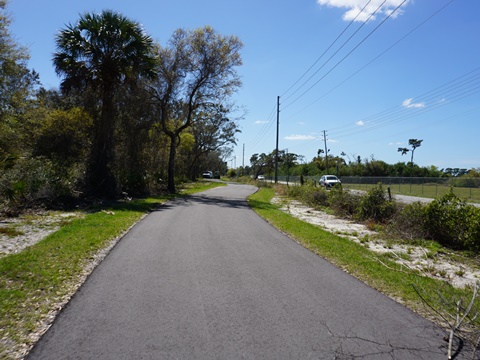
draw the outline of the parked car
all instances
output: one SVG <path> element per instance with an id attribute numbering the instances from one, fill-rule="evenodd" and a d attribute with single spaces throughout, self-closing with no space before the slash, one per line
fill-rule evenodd
<path id="1" fill-rule="evenodd" d="M 324 187 L 327 188 L 331 188 L 335 185 L 341 185 L 341 181 L 334 175 L 323 175 L 320 179 L 319 181 L 319 185 Z"/>
<path id="2" fill-rule="evenodd" d="M 203 172 L 202 177 L 205 178 L 212 179 L 213 177 L 213 173 L 210 171 L 205 171 L 207 172 Z"/>
<path id="3" fill-rule="evenodd" d="M 257 179 L 260 180 L 265 180 L 265 179 L 264 175 L 258 175 Z"/>

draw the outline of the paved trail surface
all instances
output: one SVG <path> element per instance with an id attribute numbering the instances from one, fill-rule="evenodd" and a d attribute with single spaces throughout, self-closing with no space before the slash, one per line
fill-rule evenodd
<path id="1" fill-rule="evenodd" d="M 230 185 L 166 204 L 136 225 L 117 245 L 93 273 L 32 351 L 28 359 L 350 359 L 445 359 L 445 345 L 442 332 L 435 326 L 318 257 L 274 229 L 247 207 L 245 198 L 256 190 L 253 186 Z"/>

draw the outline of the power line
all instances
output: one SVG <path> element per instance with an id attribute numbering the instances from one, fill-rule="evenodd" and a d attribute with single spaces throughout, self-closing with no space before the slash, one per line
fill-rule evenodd
<path id="1" fill-rule="evenodd" d="M 337 85 L 328 91 L 308 105 L 288 118 L 289 119 L 296 116 L 330 94 L 349 80 L 365 69 L 367 67 L 377 60 L 386 53 L 425 24 L 442 11 L 448 6 L 455 0 L 451 0 L 443 6 L 423 21 L 386 49 L 374 58 L 351 75 L 349 76 Z"/>
<path id="2" fill-rule="evenodd" d="M 331 135 L 336 138 L 339 138 L 362 134 L 371 131 L 419 116 L 476 94 L 480 92 L 480 67 L 477 68 L 420 95 L 412 98 L 416 101 L 417 107 L 405 107 L 409 104 L 395 106 L 376 114 L 360 119 L 366 124 L 360 127 L 351 128 L 352 124 L 345 125 L 329 129 Z M 318 140 L 318 137 L 307 143 L 308 144 Z M 425 105 L 433 101 L 437 101 L 432 105 Z M 415 106 L 415 104 L 410 104 L 410 106 Z"/>
<path id="3" fill-rule="evenodd" d="M 382 127 L 403 121 L 432 111 L 463 99 L 476 94 L 480 92 L 480 81 L 454 92 L 450 94 L 452 96 L 446 101 L 439 102 L 430 107 L 411 109 L 415 111 L 407 113 L 405 111 L 400 113 L 395 116 L 391 116 L 381 119 L 377 122 L 367 127 L 359 129 L 352 129 L 333 133 L 338 137 L 345 137 L 353 135 L 356 135 L 370 131 L 376 130 Z"/>
<path id="4" fill-rule="evenodd" d="M 359 12 L 355 17 L 343 30 L 337 37 L 328 47 L 316 60 L 300 77 L 300 78 L 295 81 L 280 97 L 284 97 L 296 84 L 302 80 L 305 76 L 325 55 L 342 36 L 350 27 L 356 20 L 358 17 L 365 9 L 370 3 L 373 0 L 369 0 L 366 4 Z M 293 93 L 286 98 L 284 99 L 286 100 L 298 91 L 304 84 Z M 366 22 L 365 22 L 361 25 L 363 26 Z M 310 78 L 306 81 L 308 82 Z"/>
<path id="5" fill-rule="evenodd" d="M 257 134 L 253 140 L 248 143 L 249 147 L 253 148 L 260 143 L 269 131 L 273 125 L 273 117 L 275 113 L 276 109 L 276 105 L 275 105 L 266 119 L 267 119 L 262 128 Z"/>
<path id="6" fill-rule="evenodd" d="M 339 61 L 325 74 L 317 81 L 300 95 L 291 102 L 288 105 L 284 106 L 284 110 L 292 105 L 302 97 L 333 71 L 336 68 L 348 57 L 360 46 L 381 26 L 404 4 L 409 0 L 403 0 L 401 4 L 399 5 L 386 17 L 365 37 L 349 52 Z"/>

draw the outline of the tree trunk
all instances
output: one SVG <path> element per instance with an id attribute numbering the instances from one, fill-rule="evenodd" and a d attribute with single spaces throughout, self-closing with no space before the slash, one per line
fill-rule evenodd
<path id="1" fill-rule="evenodd" d="M 170 193 L 174 193 L 176 192 L 175 183 L 175 160 L 177 147 L 176 140 L 177 136 L 174 134 L 168 134 L 170 138 L 170 149 L 168 165 L 168 176 L 167 189 Z"/>
<path id="2" fill-rule="evenodd" d="M 113 92 L 113 88 L 112 84 L 105 84 L 102 93 L 102 108 L 100 118 L 96 121 L 95 132 L 90 159 L 89 167 L 87 173 L 88 190 L 92 195 L 109 198 L 114 198 L 116 195 L 116 182 L 113 174 L 111 170 L 111 165 L 113 158 L 113 135 L 114 129 Z"/>

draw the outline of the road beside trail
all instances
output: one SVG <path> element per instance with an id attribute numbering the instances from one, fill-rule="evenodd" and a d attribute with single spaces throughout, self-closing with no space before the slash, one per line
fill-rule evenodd
<path id="1" fill-rule="evenodd" d="M 446 349 L 442 331 L 434 325 L 357 280 L 301 246 L 273 228 L 251 210 L 244 199 L 257 189 L 247 185 L 230 185 L 185 198 L 172 201 L 146 217 L 129 232 L 95 270 L 30 354 L 27 359 L 353 359 L 440 359 L 445 357 Z"/>

